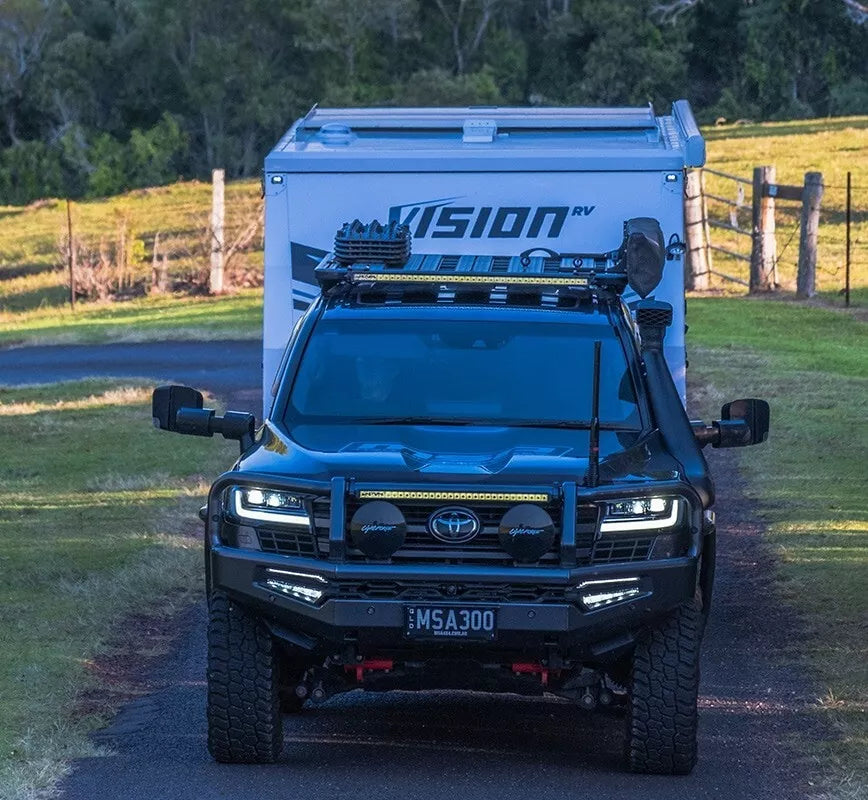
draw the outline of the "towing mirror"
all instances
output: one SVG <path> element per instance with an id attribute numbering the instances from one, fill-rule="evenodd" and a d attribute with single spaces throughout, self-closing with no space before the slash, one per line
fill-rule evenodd
<path id="1" fill-rule="evenodd" d="M 770 407 L 766 401 L 759 399 L 741 399 L 725 404 L 721 410 L 721 420 L 718 424 L 721 428 L 721 442 L 715 447 L 729 447 L 754 445 L 767 441 L 770 425 Z M 723 432 L 732 430 L 732 436 Z"/>
<path id="2" fill-rule="evenodd" d="M 768 402 L 758 399 L 741 399 L 725 404 L 721 410 L 721 419 L 707 426 L 702 421 L 692 421 L 691 425 L 698 443 L 703 447 L 710 444 L 715 448 L 748 446 L 765 442 L 768 436 L 770 424 L 770 411 Z"/>
<path id="3" fill-rule="evenodd" d="M 152 396 L 152 415 L 155 426 L 161 429 L 188 435 L 211 437 L 216 433 L 222 434 L 223 438 L 239 441 L 241 452 L 245 452 L 253 443 L 255 431 L 255 415 L 245 412 L 228 411 L 220 417 L 213 409 L 203 408 L 203 394 L 186 386 L 169 385 L 156 388 Z"/>
<path id="4" fill-rule="evenodd" d="M 152 393 L 152 414 L 154 426 L 162 430 L 177 431 L 177 413 L 182 408 L 203 409 L 203 394 L 189 387 L 178 385 L 158 386 Z"/>

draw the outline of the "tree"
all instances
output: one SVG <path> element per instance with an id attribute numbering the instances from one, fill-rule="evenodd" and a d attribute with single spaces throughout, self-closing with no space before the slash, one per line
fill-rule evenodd
<path id="1" fill-rule="evenodd" d="M 6 0 L 0 8 L 0 104 L 3 110 L 6 137 L 11 144 L 19 144 L 19 113 L 24 102 L 27 90 L 42 60 L 47 42 L 58 20 L 60 6 L 58 0 Z"/>
<path id="2" fill-rule="evenodd" d="M 496 14 L 505 7 L 507 0 L 434 0 L 435 5 L 447 27 L 454 60 L 454 70 L 457 75 L 463 75 L 482 46 L 486 33 L 494 20 Z"/>

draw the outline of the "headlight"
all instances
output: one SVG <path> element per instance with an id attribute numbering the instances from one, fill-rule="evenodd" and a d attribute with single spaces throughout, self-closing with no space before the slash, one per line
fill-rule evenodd
<path id="1" fill-rule="evenodd" d="M 601 533 L 613 533 L 667 529 L 676 526 L 680 521 L 684 505 L 683 499 L 678 497 L 643 497 L 622 499 L 607 502 L 603 504 L 603 515 L 600 529 Z"/>
<path id="2" fill-rule="evenodd" d="M 290 492 L 262 488 L 236 487 L 230 491 L 230 511 L 238 518 L 244 520 L 259 521 L 310 528 L 310 520 L 302 498 Z"/>

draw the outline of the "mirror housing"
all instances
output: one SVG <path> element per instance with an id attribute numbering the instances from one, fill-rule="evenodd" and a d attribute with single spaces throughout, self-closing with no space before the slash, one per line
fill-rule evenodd
<path id="1" fill-rule="evenodd" d="M 725 424 L 728 426 L 741 424 L 748 429 L 744 432 L 731 443 L 722 443 L 714 446 L 721 447 L 748 446 L 762 443 L 767 440 L 770 426 L 770 408 L 768 402 L 760 399 L 741 399 L 725 404 L 721 410 L 721 427 Z"/>
<path id="2" fill-rule="evenodd" d="M 155 388 L 152 395 L 152 414 L 154 426 L 162 430 L 173 431 L 178 431 L 176 420 L 178 411 L 183 408 L 203 409 L 203 394 L 187 386 L 175 385 L 167 385 Z"/>
<path id="3" fill-rule="evenodd" d="M 721 419 L 707 426 L 701 421 L 691 422 L 697 442 L 703 447 L 710 444 L 715 448 L 739 447 L 759 444 L 767 440 L 770 426 L 770 408 L 766 401 L 758 399 L 741 399 L 725 404 L 721 410 Z"/>
<path id="4" fill-rule="evenodd" d="M 224 438 L 239 441 L 242 454 L 253 445 L 255 430 L 255 415 L 245 412 L 228 411 L 221 417 L 212 409 L 203 408 L 203 394 L 189 387 L 171 385 L 155 388 L 152 397 L 152 414 L 155 427 L 182 434 L 210 437 L 219 432 Z"/>

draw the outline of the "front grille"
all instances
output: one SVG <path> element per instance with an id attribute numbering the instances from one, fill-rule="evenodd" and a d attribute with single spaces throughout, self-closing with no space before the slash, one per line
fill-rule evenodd
<path id="1" fill-rule="evenodd" d="M 433 512 L 443 507 L 441 502 L 405 502 L 400 506 L 408 525 L 406 543 L 391 558 L 392 563 L 456 563 L 484 565 L 508 565 L 514 563 L 512 557 L 501 548 L 498 537 L 498 526 L 503 514 L 512 506 L 508 503 L 489 503 L 472 507 L 482 523 L 482 531 L 473 541 L 460 545 L 448 545 L 437 540 L 427 531 L 427 520 Z M 654 537 L 596 539 L 598 508 L 593 502 L 578 505 L 576 529 L 576 562 L 578 566 L 647 560 L 654 542 Z M 330 502 L 328 498 L 313 499 L 311 510 L 314 521 L 314 532 L 271 528 L 257 528 L 262 551 L 283 555 L 327 559 L 329 554 Z M 555 522 L 556 536 L 552 547 L 540 560 L 539 565 L 558 566 L 562 516 L 560 504 L 548 504 L 546 509 Z M 362 501 L 348 498 L 346 513 L 347 525 Z M 347 559 L 353 561 L 365 561 L 365 555 L 351 547 L 348 536 Z M 437 594 L 433 599 L 450 599 Z"/>
<path id="2" fill-rule="evenodd" d="M 577 565 L 581 566 L 589 563 L 591 558 L 598 524 L 598 506 L 593 503 L 579 504 L 577 510 L 576 537 L 576 549 Z"/>
<path id="3" fill-rule="evenodd" d="M 496 584 L 474 585 L 439 583 L 409 583 L 394 581 L 340 581 L 332 586 L 330 590 L 339 599 L 384 600 L 398 600 L 409 602 L 437 601 L 471 603 L 566 603 L 567 587 L 542 587 L 513 584 Z"/>
<path id="4" fill-rule="evenodd" d="M 300 531 L 264 528 L 257 528 L 261 548 L 263 552 L 276 553 L 281 555 L 315 557 L 317 553 L 316 542 L 312 534 L 308 531 Z"/>
<path id="5" fill-rule="evenodd" d="M 329 554 L 329 545 L 330 523 L 331 515 L 330 498 L 316 498 L 312 504 L 312 512 L 316 537 L 317 551 L 319 557 L 327 559 Z"/>
<path id="6" fill-rule="evenodd" d="M 392 563 L 456 563 L 501 565 L 513 563 L 513 558 L 501 548 L 498 536 L 499 523 L 505 512 L 515 504 L 509 503 L 488 503 L 471 507 L 480 520 L 482 530 L 472 541 L 459 545 L 443 543 L 433 537 L 427 530 L 427 519 L 436 511 L 444 507 L 443 502 L 405 502 L 399 505 L 407 524 L 407 533 L 405 543 L 392 557 Z M 540 560 L 540 565 L 556 565 L 559 561 L 559 549 L 561 526 L 561 505 L 550 504 L 545 507 L 554 521 L 556 533 L 553 545 Z M 346 514 L 347 524 L 362 503 L 356 499 L 348 500 Z M 365 560 L 364 554 L 348 545 L 348 557 L 352 560 Z"/>
<path id="7" fill-rule="evenodd" d="M 592 563 L 597 564 L 606 563 L 644 561 L 648 559 L 655 537 L 629 538 L 616 538 L 599 539 L 593 548 Z"/>

